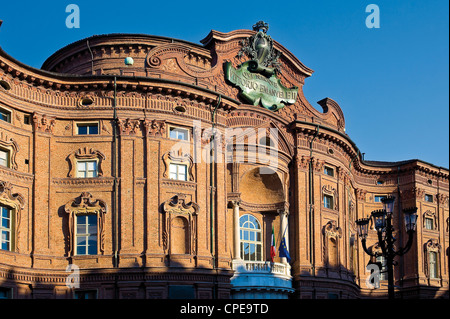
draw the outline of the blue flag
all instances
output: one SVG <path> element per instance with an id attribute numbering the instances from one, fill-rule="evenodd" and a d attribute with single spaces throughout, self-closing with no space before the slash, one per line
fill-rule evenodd
<path id="1" fill-rule="evenodd" d="M 287 258 L 288 263 L 290 263 L 291 259 L 291 258 L 287 249 L 285 238 L 284 236 L 280 244 L 279 249 L 279 256 L 280 258 L 283 257 Z"/>

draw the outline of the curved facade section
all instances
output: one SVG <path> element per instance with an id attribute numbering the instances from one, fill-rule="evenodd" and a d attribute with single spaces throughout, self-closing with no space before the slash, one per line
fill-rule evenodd
<path id="1" fill-rule="evenodd" d="M 256 24 L 254 30 L 238 30 L 227 33 L 211 31 L 201 45 L 157 36 L 116 34 L 93 37 L 73 43 L 52 55 L 39 70 L 27 66 L 0 50 L 0 197 L 2 242 L 0 249 L 0 287 L 2 294 L 14 298 L 315 298 L 383 298 L 387 293 L 385 286 L 375 291 L 366 286 L 366 265 L 371 262 L 362 250 L 354 221 L 383 206 L 379 199 L 390 194 L 396 197 L 396 237 L 401 244 L 406 240 L 401 213 L 402 208 L 416 206 L 420 209 L 417 231 L 412 250 L 398 261 L 395 272 L 396 295 L 406 298 L 429 298 L 448 297 L 449 188 L 448 170 L 419 160 L 409 160 L 393 163 L 364 161 L 357 147 L 345 132 L 344 114 L 336 101 L 326 98 L 318 102 L 323 111 L 319 112 L 303 96 L 302 87 L 313 72 L 280 44 L 268 36 L 265 24 Z M 376 231 L 369 230 L 368 247 L 376 251 Z M 226 73 L 231 69 L 242 71 L 242 78 L 231 78 L 239 73 Z M 135 64 L 126 66 L 123 60 L 131 56 Z"/>

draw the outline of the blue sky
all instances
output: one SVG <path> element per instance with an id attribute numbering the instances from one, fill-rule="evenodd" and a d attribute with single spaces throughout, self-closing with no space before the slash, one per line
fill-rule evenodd
<path id="1" fill-rule="evenodd" d="M 335 1 L 330 0 L 260 1 L 115 1 L 58 0 L 54 1 L 2 1 L 0 8 L 0 20 L 4 21 L 0 31 L 0 46 L 15 59 L 39 69 L 45 59 L 65 45 L 96 34 L 121 33 L 140 33 L 171 37 L 198 43 L 213 29 L 224 32 L 240 29 L 249 29 L 260 19 L 270 24 L 269 35 L 284 46 L 315 72 L 305 83 L 304 94 L 311 104 L 321 110 L 316 102 L 326 97 L 336 100 L 345 114 L 347 133 L 365 155 L 366 160 L 398 161 L 418 158 L 438 166 L 449 167 L 449 4 L 447 0 L 357 0 Z M 80 29 L 68 29 L 64 23 L 68 15 L 65 11 L 68 4 L 78 4 L 81 14 Z M 370 4 L 377 4 L 380 10 L 380 29 L 366 28 L 366 7 Z"/>

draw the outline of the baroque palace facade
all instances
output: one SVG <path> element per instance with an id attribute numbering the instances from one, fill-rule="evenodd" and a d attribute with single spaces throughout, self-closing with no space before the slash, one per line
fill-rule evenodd
<path id="1" fill-rule="evenodd" d="M 0 298 L 293 298 L 310 299 L 387 297 L 386 278 L 382 275 L 380 289 L 371 289 L 366 283 L 368 263 L 374 262 L 362 249 L 354 221 L 382 208 L 381 198 L 388 195 L 395 195 L 394 220 L 397 242 L 404 247 L 407 237 L 403 223 L 402 208 L 418 206 L 417 230 L 412 248 L 394 267 L 396 297 L 401 298 L 449 298 L 449 170 L 422 161 L 378 162 L 364 160 L 359 150 L 346 133 L 344 115 L 339 105 L 329 97 L 318 102 L 323 111 L 318 111 L 303 97 L 302 86 L 313 71 L 267 34 L 268 24 L 257 23 L 252 30 L 238 30 L 227 33 L 211 31 L 200 45 L 165 37 L 134 34 L 115 34 L 91 37 L 71 44 L 55 53 L 38 69 L 27 66 L 0 50 L 0 207 L 1 211 Z M 367 242 L 370 250 L 378 251 L 376 231 L 371 227 Z M 280 257 L 279 248 L 282 239 L 290 256 Z"/>

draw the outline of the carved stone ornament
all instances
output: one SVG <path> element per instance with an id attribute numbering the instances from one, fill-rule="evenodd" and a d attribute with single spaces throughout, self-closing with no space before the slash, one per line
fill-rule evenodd
<path id="1" fill-rule="evenodd" d="M 103 176 L 102 162 L 106 159 L 105 155 L 99 151 L 91 148 L 84 147 L 79 149 L 76 151 L 68 155 L 67 159 L 69 163 L 70 167 L 69 171 L 68 176 L 72 178 L 76 177 L 76 164 L 77 160 L 97 160 L 97 176 L 99 177 Z"/>
<path id="2" fill-rule="evenodd" d="M 177 253 L 195 255 L 197 254 L 197 235 L 198 223 L 197 219 L 200 208 L 196 203 L 192 202 L 186 203 L 184 194 L 178 194 L 173 197 L 162 204 L 163 222 L 163 232 L 162 237 L 164 250 L 169 254 Z M 183 221 L 183 224 L 187 226 L 183 229 L 185 242 L 181 243 L 175 242 L 175 234 L 177 225 L 173 224 L 176 219 Z M 184 248 L 180 250 L 179 247 L 174 246 L 184 245 Z"/>
<path id="3" fill-rule="evenodd" d="M 165 167 L 163 175 L 165 178 L 169 178 L 169 175 L 170 163 L 184 164 L 187 165 L 187 172 L 189 177 L 188 180 L 190 181 L 194 181 L 193 168 L 194 164 L 192 156 L 188 153 L 184 153 L 182 149 L 180 148 L 177 153 L 173 149 L 169 152 L 164 154 L 162 158 Z"/>
<path id="4" fill-rule="evenodd" d="M 69 236 L 68 241 L 68 256 L 74 256 L 75 238 L 75 221 L 76 215 L 81 214 L 95 214 L 97 217 L 98 232 L 97 230 L 98 238 L 98 249 L 102 254 L 104 253 L 105 231 L 105 215 L 107 211 L 107 206 L 105 201 L 99 199 L 95 200 L 91 199 L 94 197 L 88 192 L 83 192 L 79 197 L 72 200 L 67 203 L 64 207 L 64 211 L 69 214 L 68 225 Z"/>
<path id="5" fill-rule="evenodd" d="M 281 53 L 274 48 L 274 44 L 272 38 L 267 34 L 268 28 L 268 24 L 260 21 L 252 27 L 256 33 L 247 39 L 241 41 L 242 47 L 236 56 L 240 59 L 245 54 L 251 59 L 234 68 L 231 62 L 225 62 L 224 67 L 225 79 L 230 83 L 240 88 L 240 96 L 245 102 L 256 106 L 260 104 L 267 109 L 273 111 L 277 111 L 283 108 L 287 104 L 294 104 L 298 96 L 298 87 L 294 86 L 287 89 L 276 75 L 281 73 L 281 65 L 278 61 Z"/>
<path id="6" fill-rule="evenodd" d="M 338 266 L 339 256 L 339 248 L 338 239 L 342 237 L 342 232 L 341 228 L 337 226 L 335 221 L 329 221 L 323 228 L 323 256 L 325 263 L 329 266 L 334 267 Z M 334 243 L 333 247 L 330 247 L 331 242 L 335 242 Z"/>
<path id="7" fill-rule="evenodd" d="M 165 121 L 144 119 L 144 124 L 147 136 L 158 137 L 165 137 L 166 131 L 166 125 Z"/>
<path id="8" fill-rule="evenodd" d="M 5 150 L 9 151 L 9 158 L 10 168 L 16 170 L 18 169 L 18 165 L 16 159 L 17 152 L 19 151 L 19 147 L 17 143 L 13 138 L 9 138 L 6 133 L 2 132 L 0 132 L 0 147 Z"/>
<path id="9" fill-rule="evenodd" d="M 268 24 L 262 21 L 258 21 L 254 26 L 253 24 L 253 30 L 257 32 L 257 33 L 247 39 L 241 41 L 242 47 L 238 53 L 238 57 L 241 58 L 245 54 L 252 60 L 257 61 L 259 65 L 267 68 L 266 72 L 273 74 L 275 71 L 281 73 L 280 67 L 280 63 L 278 61 L 281 53 L 274 48 L 272 39 L 267 33 L 269 28 Z"/>
<path id="10" fill-rule="evenodd" d="M 117 122 L 118 127 L 119 125 L 119 130 L 120 134 L 124 135 L 137 134 L 140 128 L 140 120 L 122 119 L 118 119 Z"/>
<path id="11" fill-rule="evenodd" d="M 21 220 L 21 212 L 25 206 L 25 200 L 22 195 L 17 193 L 13 193 L 12 189 L 12 185 L 10 182 L 0 181 L 0 204 L 7 207 L 11 208 L 13 210 L 14 218 L 14 230 L 13 234 L 14 238 L 10 241 L 15 245 L 15 251 L 20 253 L 17 243 L 17 239 L 19 236 L 19 232 L 20 228 L 19 228 Z"/>
<path id="12" fill-rule="evenodd" d="M 55 118 L 51 117 L 47 117 L 44 113 L 44 115 L 40 115 L 35 112 L 33 114 L 33 127 L 35 131 L 45 132 L 48 133 L 53 134 L 54 127 L 56 123 L 56 122 Z"/>
<path id="13" fill-rule="evenodd" d="M 340 227 L 336 226 L 336 222 L 334 221 L 330 221 L 324 226 L 323 231 L 323 233 L 325 237 L 331 237 L 337 239 L 342 237 L 342 230 Z"/>

